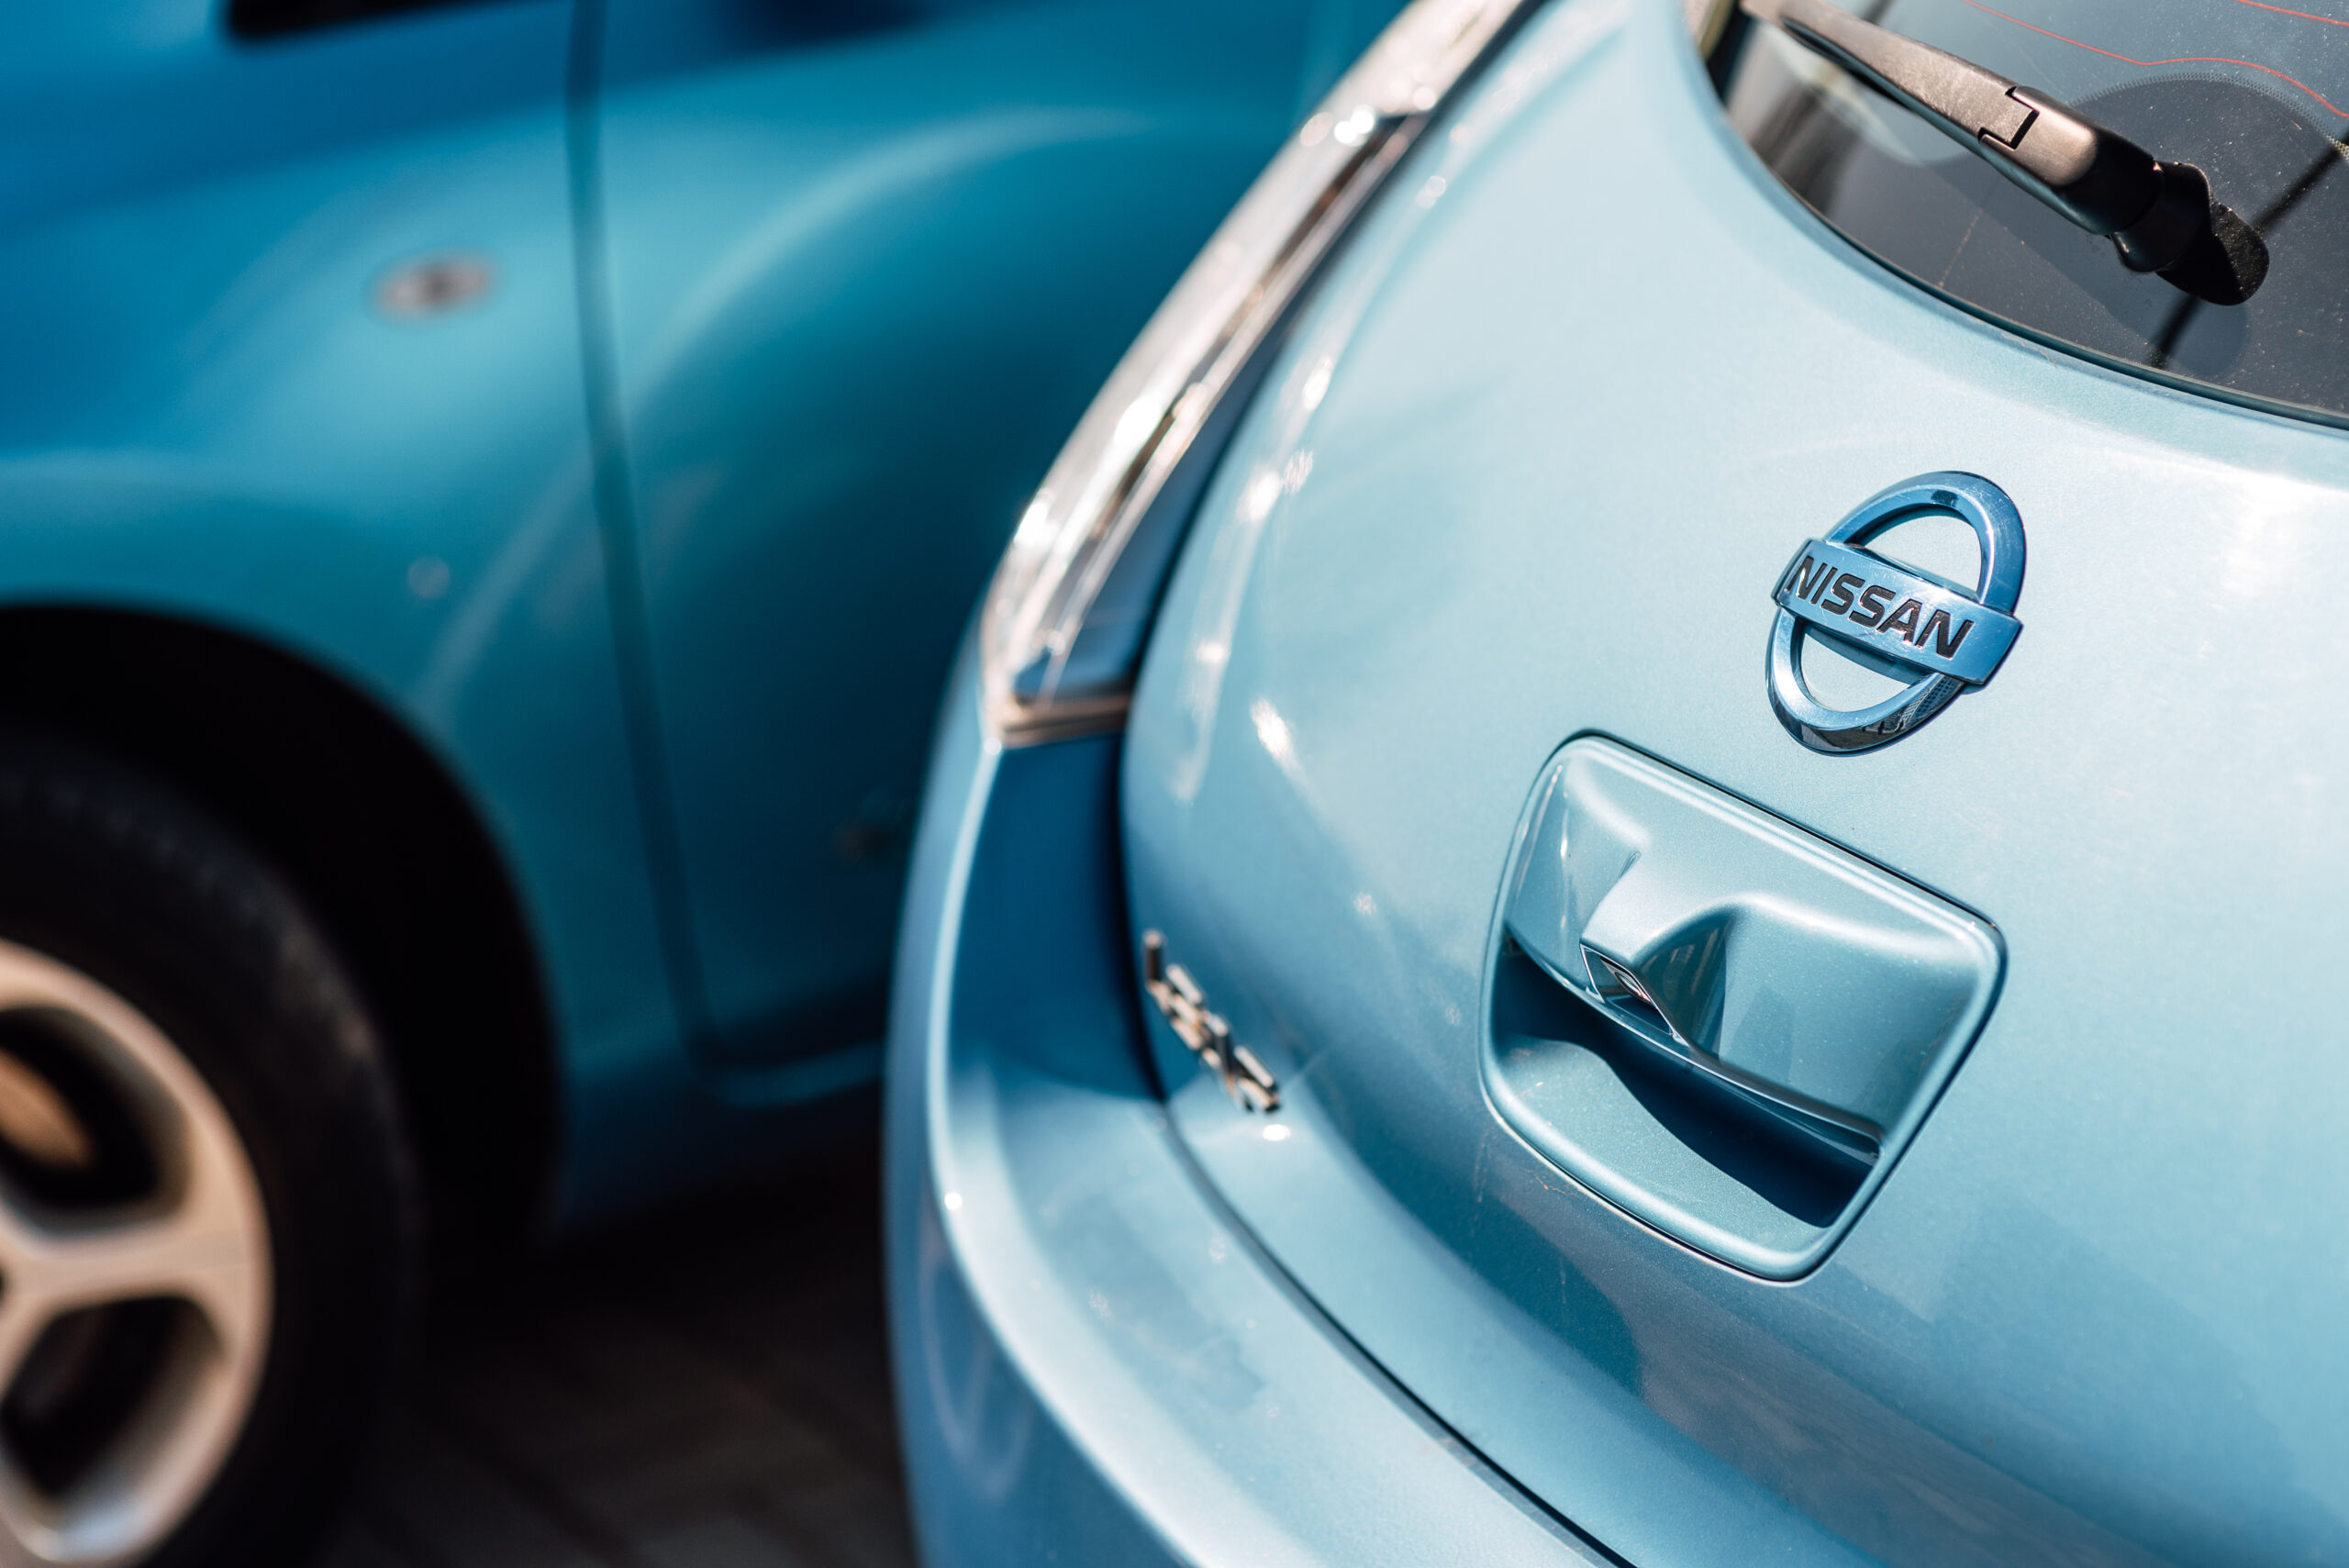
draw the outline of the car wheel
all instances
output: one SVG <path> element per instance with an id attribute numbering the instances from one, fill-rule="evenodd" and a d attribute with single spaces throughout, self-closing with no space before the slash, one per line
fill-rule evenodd
<path id="1" fill-rule="evenodd" d="M 417 1273 L 417 1187 L 383 1047 L 357 990 L 294 892 L 250 851 L 173 793 L 94 754 L 39 737 L 0 730 L 0 1563 L 103 1565 L 290 1561 L 324 1523 L 385 1383 Z"/>

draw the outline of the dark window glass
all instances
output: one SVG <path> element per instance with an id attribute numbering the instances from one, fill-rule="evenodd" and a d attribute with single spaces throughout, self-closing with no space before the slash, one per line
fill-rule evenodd
<path id="1" fill-rule="evenodd" d="M 464 0 L 230 0 L 227 16 L 230 33 L 241 39 L 263 39 L 461 3 Z"/>
<path id="2" fill-rule="evenodd" d="M 2196 163 L 2210 177 L 2214 197 L 2261 233 L 2270 256 L 2267 275 L 2246 302 L 2215 306 L 2124 266 L 2111 242 L 2076 228 L 1932 128 L 1765 22 L 1714 10 L 1709 64 L 1735 129 L 1795 195 L 1851 240 L 1919 283 L 1976 311 L 2103 359 L 2233 397 L 2349 422 L 2349 171 L 2341 139 L 2349 114 L 2349 0 L 1871 0 L 1846 9 L 2065 101 L 2165 159 Z"/>

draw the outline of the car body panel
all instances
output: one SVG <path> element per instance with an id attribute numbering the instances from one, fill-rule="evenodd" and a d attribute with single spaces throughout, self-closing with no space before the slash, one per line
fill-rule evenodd
<path id="1" fill-rule="evenodd" d="M 570 1071 L 562 1119 L 591 1148 L 617 1106 L 646 1127 L 647 1073 L 675 1039 L 641 849 L 603 578 L 579 347 L 563 91 L 568 6 L 466 6 L 394 25 L 243 49 L 220 38 L 210 18 L 179 48 L 101 60 L 48 105 L 65 123 L 30 112 L 43 100 L 10 95 L 11 219 L 0 235 L 0 339 L 13 373 L 0 400 L 0 600 L 138 610 L 242 632 L 330 671 L 400 717 L 461 782 L 502 852 L 536 937 Z M 388 319 L 370 301 L 387 268 L 451 250 L 484 258 L 495 272 L 489 293 L 470 308 L 430 318 Z M 662 1085 L 676 1114 L 694 1093 L 674 1071 Z M 72 186 L 49 174 L 58 146 Z"/>
<path id="2" fill-rule="evenodd" d="M 1203 1187 L 1170 1129 L 1148 1072 L 1122 953 L 1115 737 L 1007 752 L 985 732 L 974 665 L 966 657 L 950 692 L 912 870 L 893 1007 L 887 1192 L 893 1350 L 918 1533 L 930 1568 L 1044 1562 L 1331 1564 L 1598 1564 L 1598 1554 L 1489 1470 L 1367 1364 L 1248 1242 Z"/>
<path id="3" fill-rule="evenodd" d="M 2189 396 L 2056 353 L 1943 306 L 1860 257 L 1792 204 L 1726 131 L 1673 6 L 1567 0 L 1532 20 L 1333 268 L 1232 444 L 1170 587 L 1132 718 L 1124 785 L 1133 910 L 1278 1078 L 1287 1139 L 1273 1142 L 1152 1022 L 1174 1124 L 1232 1208 L 1365 1352 L 1508 1473 L 1630 1562 L 1957 1563 L 2334 1561 L 2349 1556 L 2338 1316 L 2349 1260 L 2335 1241 L 2345 1170 L 2328 911 L 2349 847 L 2344 741 L 2321 715 L 2349 650 L 2324 603 L 2349 541 L 2349 447 L 2333 432 Z M 1504 869 L 1543 760 L 1584 733 L 1610 735 L 1985 916 L 2005 938 L 2005 987 L 1973 1051 L 1843 1242 L 1807 1278 L 1772 1284 L 1693 1253 L 1615 1210 L 1514 1137 L 1491 1110 L 1478 1072 Z M 1853 759 L 1808 752 L 1783 732 L 1764 691 L 1772 593 L 1791 550 L 1890 483 L 1951 468 L 1989 476 L 2015 498 L 2030 533 L 2021 639 L 1998 677 L 1898 744 Z"/>
<path id="4" fill-rule="evenodd" d="M 686 719 L 706 701 L 727 734 L 661 733 L 635 704 L 648 682 L 630 507 L 610 504 L 614 442 L 599 443 L 592 394 L 616 339 L 626 371 L 643 372 L 635 328 L 671 320 L 741 228 L 806 190 L 902 195 L 834 177 L 871 149 L 976 115 L 987 91 L 1052 91 L 1099 118 L 1148 121 L 1163 191 L 1133 183 L 1128 141 L 1095 147 L 1081 168 L 1019 164 L 920 231 L 814 226 L 746 278 L 765 314 L 718 313 L 720 349 L 694 361 L 690 418 L 715 423 L 717 446 L 655 426 L 639 449 L 656 478 L 778 450 L 763 417 L 796 406 L 826 455 L 894 439 L 919 410 L 870 396 L 826 425 L 823 398 L 791 405 L 814 353 L 917 360 L 933 400 L 996 390 L 991 473 L 1040 473 L 1057 436 L 1050 397 L 1082 398 L 1163 283 L 1284 128 L 1306 67 L 1376 24 L 1363 0 L 1300 0 L 1194 24 L 1179 6 L 819 6 L 841 26 L 744 27 L 742 6 L 574 8 L 554 0 L 445 5 L 250 42 L 228 37 L 215 0 L 110 0 L 10 17 L 0 91 L 0 605 L 132 611 L 236 633 L 329 673 L 410 731 L 480 814 L 534 939 L 560 1055 L 562 1145 L 551 1218 L 573 1224 L 739 1169 L 855 1117 L 880 1063 L 877 1019 L 843 1052 L 744 1071 L 710 1051 L 693 939 L 735 962 L 755 1014 L 774 975 L 875 977 L 888 934 L 915 761 L 964 603 L 1014 514 L 974 492 L 953 516 L 946 472 L 859 471 L 872 506 L 829 490 L 840 550 L 797 536 L 785 597 L 770 576 L 726 572 L 688 609 L 715 626 L 807 618 L 812 640 L 733 650 L 668 694 Z M 662 749 L 744 766 L 682 804 L 720 880 L 736 873 L 721 846 L 806 826 L 766 769 L 818 756 L 904 786 L 880 807 L 883 849 L 818 888 L 758 883 L 729 913 L 764 924 L 695 926 L 675 876 Z M 919 272 L 889 247 L 920 240 L 988 258 L 997 283 L 1039 211 L 1063 225 L 1068 248 L 1014 312 L 920 359 Z M 490 288 L 461 309 L 392 317 L 376 292 L 406 265 L 454 254 L 487 263 Z M 680 113 L 714 124 L 745 116 L 695 149 L 698 179 L 654 205 L 639 185 L 647 128 Z M 579 209 L 600 199 L 618 277 L 642 285 L 611 321 L 581 305 Z M 607 166 L 574 32 L 575 16 L 611 25 Z M 1086 95 L 1082 82 L 1108 55 L 1148 62 L 1152 28 L 1191 27 L 1188 48 Z M 1091 304 L 1016 384 L 1000 373 L 1004 341 L 1047 336 L 1074 294 Z M 1070 227 L 1088 180 L 1130 232 Z M 809 580 L 851 570 L 908 579 L 903 595 Z M 806 309 L 857 325 L 846 340 L 785 329 Z M 730 515 L 755 554 L 774 518 L 754 507 Z M 1219 72 L 1215 49 L 1264 48 L 1250 73 Z M 848 810 L 807 829 L 824 858 Z M 888 677 L 832 683 L 845 659 Z M 754 756 L 732 752 L 746 722 L 761 732 Z M 649 254 L 682 270 L 647 281 Z"/>
<path id="5" fill-rule="evenodd" d="M 688 46 L 632 5 L 617 11 L 599 143 L 617 376 L 657 706 L 707 1040 L 718 1061 L 767 1062 L 852 1049 L 877 1039 L 906 848 L 933 705 L 963 619 L 1049 452 L 1147 313 L 1289 125 L 1313 16 L 1306 7 L 1131 0 L 992 4 L 838 13 L 833 34 L 686 73 L 652 69 Z"/>

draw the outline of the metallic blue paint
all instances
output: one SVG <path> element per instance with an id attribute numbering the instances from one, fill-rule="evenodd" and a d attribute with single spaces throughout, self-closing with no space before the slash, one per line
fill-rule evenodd
<path id="1" fill-rule="evenodd" d="M 931 1276 L 952 1273 L 994 1340 L 958 1366 L 1059 1397 L 1123 1302 L 1086 1320 L 1087 1268 L 1035 1267 L 1002 1236 L 1074 1228 L 1149 1180 L 1030 1086 L 1117 1072 L 1102 950 L 1154 927 L 1282 1085 L 1274 1118 L 1239 1111 L 1129 991 L 1163 1084 L 1165 1114 L 1214 1196 L 1350 1346 L 1509 1478 L 1631 1563 L 1961 1564 L 2349 1562 L 2349 1347 L 2342 1335 L 2349 1062 L 2337 1050 L 2337 888 L 2349 871 L 2349 733 L 2331 721 L 2346 647 L 2328 595 L 2348 562 L 2349 448 L 2336 433 L 2136 381 L 2000 332 L 1900 282 L 1807 217 L 1727 132 L 1673 6 L 1655 0 L 1562 0 L 1536 17 L 1363 228 L 1297 325 L 1208 490 L 1163 606 L 1121 762 L 1127 907 L 1062 889 L 1074 813 L 1017 821 L 1012 771 L 1047 772 L 1053 747 L 996 759 L 950 735 L 906 930 L 890 1131 L 898 1357 L 911 1385 Z M 1675 1244 L 1588 1192 L 1503 1125 L 1480 1082 L 1494 913 L 1529 783 L 1564 740 L 1609 733 L 1998 921 L 2009 964 L 1998 1008 L 1917 1138 L 1831 1257 L 1798 1282 L 1766 1282 Z M 1995 681 L 1900 744 L 1855 758 L 1814 754 L 1780 731 L 1762 669 L 1786 550 L 1900 476 L 1948 468 L 1989 476 L 2032 521 L 2031 628 Z M 984 1473 L 941 1439 L 942 1407 L 912 1385 L 903 1397 L 926 1541 L 941 1562 L 985 1561 Z M 1163 1536 L 1211 1526 L 1230 1481 L 1294 1507 L 1348 1473 L 1338 1446 L 1300 1434 L 1266 1473 L 1250 1456 L 1170 1485 L 1150 1516 Z M 1167 1393 L 1103 1421 L 1060 1420 L 1074 1469 L 1116 1464 L 1123 1431 L 1169 1418 Z M 986 1207 L 970 1222 L 928 1206 L 978 1181 L 941 1155 L 987 1106 Z M 1154 1298 L 1198 1300 L 1214 1266 L 1161 1258 Z M 1047 1532 L 1058 1494 L 999 1492 L 1021 1530 Z M 1083 1173 L 1024 1190 L 999 1173 L 1068 1157 Z M 1243 1343 L 1244 1318 L 1211 1313 L 1179 1343 Z M 1018 1016 L 964 1001 L 966 986 L 1018 997 Z M 1008 902 L 972 896 L 997 855 Z"/>
<path id="2" fill-rule="evenodd" d="M 600 134 L 618 381 L 629 453 L 630 512 L 648 607 L 651 681 L 676 815 L 680 882 L 694 931 L 694 998 L 719 1059 L 763 1062 L 874 1039 L 926 727 L 963 616 L 1052 449 L 1146 314 L 1288 125 L 1308 21 L 1305 9 L 1235 0 L 993 2 L 717 70 L 636 82 L 607 95 Z M 628 0 L 615 12 L 625 42 L 674 6 Z"/>
<path id="3" fill-rule="evenodd" d="M 1886 1178 L 1981 1026 L 1995 998 L 2003 957 L 1995 927 L 1799 830 L 1600 737 L 1575 740 L 1545 768 L 1515 836 L 1486 976 L 1484 1087 L 1494 1109 L 1517 1135 L 1594 1192 L 1679 1241 L 1765 1278 L 1795 1279 L 1814 1268 Z"/>
<path id="4" fill-rule="evenodd" d="M 1125 934 L 1116 819 L 1119 746 L 1115 736 L 1006 752 L 984 733 L 973 660 L 966 658 L 951 692 L 929 786 L 893 999 L 887 1185 L 893 1350 L 918 1536 L 930 1568 L 1063 1563 L 1261 1563 L 1400 1568 L 1458 1559 L 1464 1541 L 1486 1565 L 1596 1563 L 1601 1561 L 1365 1362 L 1247 1238 L 1196 1176 L 1148 1075 Z"/>
<path id="5" fill-rule="evenodd" d="M 1201 7 L 1160 0 L 823 7 L 824 28 L 741 27 L 742 7 L 463 4 L 250 45 L 226 37 L 215 0 L 106 0 L 12 12 L 0 67 L 0 606 L 127 608 L 238 632 L 328 673 L 405 724 L 475 806 L 522 903 L 551 1001 L 562 1069 L 561 1211 L 576 1219 L 763 1158 L 876 1070 L 878 1017 L 792 1009 L 878 986 L 904 860 L 904 816 L 955 628 L 1062 427 L 1312 91 L 1378 18 L 1344 0 Z M 370 304 L 388 270 L 451 251 L 488 261 L 490 292 L 448 314 L 393 317 Z M 731 1071 L 729 1053 L 774 1061 L 774 1019 L 824 1048 L 816 1058 Z"/>

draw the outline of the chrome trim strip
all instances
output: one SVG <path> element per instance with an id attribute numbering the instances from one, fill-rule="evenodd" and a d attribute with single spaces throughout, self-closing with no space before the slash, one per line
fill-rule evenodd
<path id="1" fill-rule="evenodd" d="M 1452 93 L 1537 0 L 1415 0 L 1352 68 L 1263 173 L 1185 273 L 1097 395 L 1028 506 L 989 589 L 980 625 L 983 705 L 990 726 L 1004 744 L 1024 744 L 1114 729 L 1122 725 L 1138 658 L 1126 658 L 1108 678 L 1071 676 L 1070 658 L 1115 565 L 1208 422 L 1360 210 L 1382 184 Z"/>

